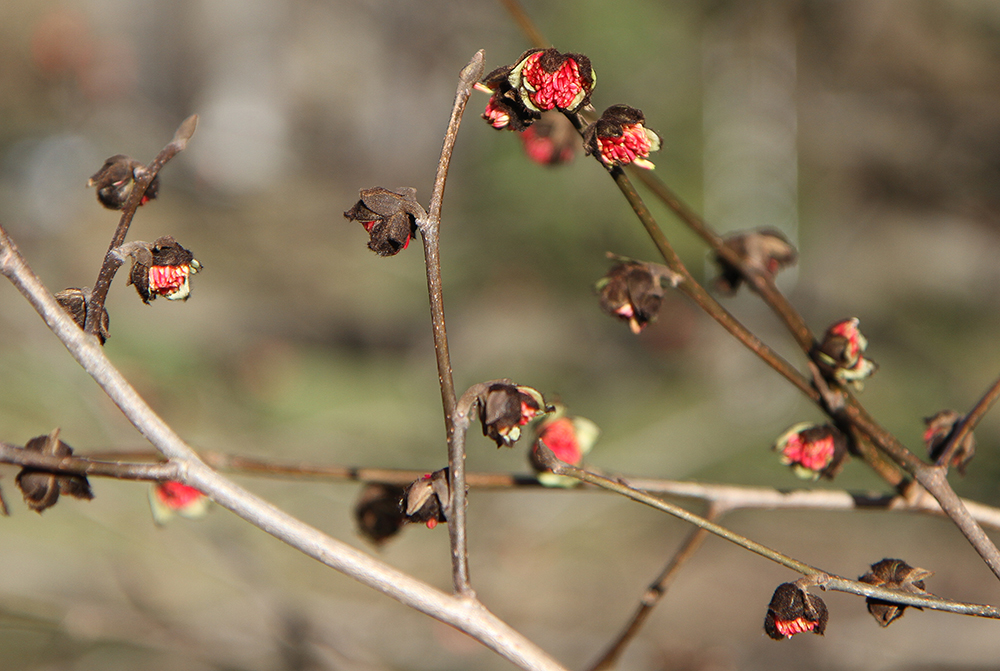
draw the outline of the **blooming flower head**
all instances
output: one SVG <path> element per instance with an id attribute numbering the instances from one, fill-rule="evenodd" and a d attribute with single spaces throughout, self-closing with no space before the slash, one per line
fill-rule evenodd
<path id="1" fill-rule="evenodd" d="M 416 200 L 414 188 L 402 188 L 394 191 L 380 187 L 361 190 L 360 199 L 352 208 L 343 214 L 349 220 L 360 222 L 370 235 L 369 248 L 381 256 L 393 256 L 407 247 L 416 229 L 416 218 L 424 214 L 423 209 Z"/>
<path id="2" fill-rule="evenodd" d="M 648 159 L 649 154 L 660 149 L 661 140 L 655 132 L 645 127 L 645 117 L 640 110 L 624 105 L 615 105 L 605 110 L 600 119 L 586 128 L 583 134 L 585 152 L 596 157 L 607 167 L 621 166 L 631 164 L 648 169 L 655 167 Z"/>
<path id="3" fill-rule="evenodd" d="M 872 565 L 870 571 L 857 579 L 861 582 L 914 594 L 926 594 L 924 579 L 933 575 L 932 571 L 913 567 L 899 559 L 884 559 Z M 885 627 L 903 615 L 907 605 L 868 597 L 866 601 L 869 612 L 881 626 Z M 919 606 L 913 607 L 922 610 Z"/>
<path id="4" fill-rule="evenodd" d="M 821 476 L 832 479 L 840 470 L 847 455 L 847 440 L 843 433 L 829 424 L 820 426 L 808 423 L 800 423 L 793 426 L 777 439 L 774 449 L 781 454 L 781 463 L 792 466 L 796 475 L 805 479 L 817 479 Z"/>
<path id="5" fill-rule="evenodd" d="M 450 503 L 449 469 L 445 468 L 426 475 L 410 484 L 404 491 L 400 506 L 402 512 L 408 522 L 423 523 L 431 530 L 439 523 L 447 522 Z"/>
<path id="6" fill-rule="evenodd" d="M 817 362 L 828 370 L 839 381 L 849 383 L 859 391 L 863 389 L 863 380 L 872 375 L 879 368 L 874 361 L 865 358 L 863 354 L 867 346 L 867 341 L 859 330 L 859 318 L 851 318 L 836 322 L 828 328 L 817 351 Z"/>
<path id="7" fill-rule="evenodd" d="M 210 500 L 196 488 L 174 481 L 157 482 L 151 487 L 149 495 L 150 508 L 155 522 L 159 525 L 163 525 L 175 516 L 179 516 L 190 519 L 198 519 L 205 516 L 210 505 Z"/>
<path id="8" fill-rule="evenodd" d="M 635 334 L 640 333 L 648 323 L 655 320 L 663 299 L 664 291 L 659 278 L 649 264 L 632 261 L 627 261 L 614 266 L 595 286 L 599 294 L 600 306 L 605 312 L 629 324 L 630 330 Z"/>
<path id="9" fill-rule="evenodd" d="M 124 206 L 135 185 L 135 180 L 143 174 L 145 167 L 140 162 L 120 154 L 107 159 L 101 169 L 88 180 L 88 187 L 97 187 L 97 197 L 103 206 L 110 209 L 121 210 Z M 144 193 L 140 203 L 141 206 L 158 195 L 159 178 L 155 176 Z"/>
<path id="10" fill-rule="evenodd" d="M 510 69 L 508 76 L 509 85 L 519 96 L 522 103 L 529 111 L 538 112 L 554 109 L 570 112 L 575 112 L 588 103 L 591 92 L 596 81 L 596 76 L 587 57 L 577 53 L 562 53 L 553 48 L 545 49 L 533 49 L 526 51 Z"/>
<path id="11" fill-rule="evenodd" d="M 184 248 L 171 236 L 164 236 L 151 243 L 140 243 L 140 246 L 132 251 L 134 262 L 130 271 L 129 282 L 134 285 L 143 302 L 147 304 L 158 296 L 162 296 L 170 300 L 188 300 L 190 293 L 190 276 L 198 272 L 202 267 L 190 251 Z"/>
<path id="12" fill-rule="evenodd" d="M 954 410 L 944 410 L 924 419 L 927 427 L 924 433 L 923 438 L 930 458 L 936 462 L 941 458 L 947 445 L 954 434 L 957 426 L 964 417 Z M 966 466 L 975 454 L 976 446 L 976 441 L 973 433 L 969 432 L 952 454 L 949 466 L 955 466 L 960 474 L 964 475 Z"/>
<path id="13" fill-rule="evenodd" d="M 777 230 L 764 228 L 757 230 L 740 232 L 727 236 L 723 242 L 738 255 L 748 269 L 773 279 L 778 271 L 795 263 L 797 259 L 797 251 L 788 241 L 784 234 Z M 717 290 L 726 295 L 734 295 L 745 278 L 740 269 L 730 264 L 718 254 L 714 257 L 721 269 L 721 273 L 714 283 Z"/>
<path id="14" fill-rule="evenodd" d="M 537 390 L 524 386 L 519 386 L 504 382 L 497 382 L 490 385 L 484 394 L 479 399 L 479 413 L 484 435 L 495 441 L 498 447 L 505 446 L 510 447 L 519 439 L 521 431 L 520 427 L 551 410 Z"/>
<path id="15" fill-rule="evenodd" d="M 793 583 L 782 583 L 775 591 L 769 604 L 764 624 L 765 631 L 772 639 L 779 640 L 789 638 L 797 633 L 810 632 L 820 635 L 824 633 L 828 618 L 828 610 L 822 599 L 809 593 L 804 589 Z"/>
<path id="16" fill-rule="evenodd" d="M 550 419 L 542 420 L 536 429 L 536 439 L 529 453 L 529 459 L 534 469 L 539 473 L 538 480 L 547 486 L 575 486 L 577 482 L 575 479 L 550 473 L 538 458 L 537 453 L 541 442 L 560 460 L 570 465 L 579 466 L 582 462 L 583 458 L 592 448 L 600 433 L 600 429 L 591 421 L 583 417 L 557 416 Z"/>

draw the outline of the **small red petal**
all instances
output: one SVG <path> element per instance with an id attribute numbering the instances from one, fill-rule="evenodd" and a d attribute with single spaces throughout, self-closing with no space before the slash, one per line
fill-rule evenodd
<path id="1" fill-rule="evenodd" d="M 173 481 L 157 483 L 155 490 L 156 496 L 164 505 L 172 510 L 181 510 L 201 499 L 203 495 L 199 490 L 184 484 Z"/>
<path id="2" fill-rule="evenodd" d="M 577 437 L 575 428 L 571 419 L 564 417 L 546 424 L 540 433 L 539 438 L 561 461 L 573 465 L 579 464 L 582 459 L 582 452 Z"/>
<path id="3" fill-rule="evenodd" d="M 438 522 L 436 519 L 431 519 L 426 522 L 426 527 L 429 529 L 433 529 L 437 526 Z"/>

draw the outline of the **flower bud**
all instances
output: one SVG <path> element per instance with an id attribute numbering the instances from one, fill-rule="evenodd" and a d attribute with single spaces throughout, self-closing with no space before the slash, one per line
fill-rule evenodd
<path id="1" fill-rule="evenodd" d="M 495 441 L 498 447 L 505 446 L 509 447 L 520 438 L 520 427 L 551 410 L 551 406 L 546 405 L 541 393 L 532 388 L 499 382 L 490 385 L 486 392 L 478 399 L 479 413 L 484 435 Z"/>
<path id="2" fill-rule="evenodd" d="M 794 583 L 782 583 L 775 591 L 769 604 L 764 624 L 765 631 L 772 639 L 781 640 L 802 632 L 810 631 L 815 634 L 823 635 L 828 619 L 828 610 L 822 599 L 809 593 Z"/>
<path id="3" fill-rule="evenodd" d="M 656 167 L 647 159 L 651 151 L 659 151 L 661 142 L 659 136 L 653 131 L 644 126 L 645 118 L 640 110 L 624 105 L 615 105 L 605 110 L 600 119 L 586 128 L 583 134 L 583 141 L 586 154 L 595 156 L 607 167 L 621 166 L 631 164 L 648 169 Z"/>
<path id="4" fill-rule="evenodd" d="M 358 498 L 354 511 L 358 532 L 376 545 L 380 545 L 398 533 L 406 521 L 401 507 L 405 491 L 404 488 L 395 485 L 373 482 L 365 485 Z"/>
<path id="5" fill-rule="evenodd" d="M 446 522 L 450 511 L 450 497 L 449 468 L 444 468 L 424 476 L 420 479 L 410 484 L 404 491 L 400 508 L 407 521 L 415 523 L 424 523 L 429 529 L 433 529 L 437 524 Z"/>
<path id="6" fill-rule="evenodd" d="M 944 410 L 924 419 L 927 426 L 923 436 L 931 460 L 938 461 L 943 454 L 946 446 L 950 441 L 963 417 L 954 410 Z M 976 441 L 973 433 L 969 432 L 952 454 L 949 466 L 955 466 L 960 474 L 964 475 L 966 466 L 975 455 Z"/>
<path id="7" fill-rule="evenodd" d="M 837 380 L 843 383 L 849 383 L 859 391 L 863 390 L 863 380 L 873 374 L 878 368 L 876 363 L 862 356 L 867 346 L 867 341 L 859 330 L 859 318 L 851 318 L 836 322 L 828 328 L 816 353 L 816 362 Z"/>
<path id="8" fill-rule="evenodd" d="M 369 248 L 381 256 L 393 256 L 407 247 L 416 229 L 416 219 L 425 215 L 424 211 L 415 198 L 416 191 L 411 188 L 401 188 L 393 191 L 380 187 L 361 190 L 360 199 L 352 208 L 344 213 L 345 218 L 361 223 L 370 236 Z"/>
<path id="9" fill-rule="evenodd" d="M 759 273 L 773 280 L 778 271 L 797 262 L 797 251 L 780 231 L 766 228 L 753 231 L 739 232 L 728 236 L 722 241 L 738 255 L 748 270 Z M 715 281 L 715 288 L 724 295 L 734 295 L 744 279 L 741 269 L 731 265 L 718 254 L 714 258 L 721 268 L 721 274 Z"/>
<path id="10" fill-rule="evenodd" d="M 521 132 L 520 136 L 526 153 L 531 160 L 542 165 L 557 165 L 571 161 L 580 143 L 579 135 L 569 120 L 563 115 L 557 112 L 550 111 L 543 114 L 539 121 Z"/>
<path id="11" fill-rule="evenodd" d="M 793 426 L 778 438 L 773 449 L 781 454 L 781 463 L 792 466 L 795 474 L 802 478 L 815 480 L 822 476 L 831 479 L 839 472 L 848 454 L 847 445 L 847 437 L 835 427 L 828 424 L 820 426 L 809 423 L 800 423 Z"/>
<path id="12" fill-rule="evenodd" d="M 932 571 L 913 567 L 899 559 L 884 559 L 872 565 L 870 571 L 857 579 L 861 582 L 913 594 L 926 594 L 924 579 L 933 575 Z M 868 597 L 866 601 L 869 612 L 881 626 L 885 627 L 903 615 L 906 605 Z M 913 607 L 922 610 L 918 605 Z"/>
<path id="13" fill-rule="evenodd" d="M 190 519 L 200 519 L 206 515 L 211 502 L 208 498 L 197 489 L 182 483 L 174 481 L 166 481 L 153 484 L 149 491 L 149 501 L 152 515 L 155 523 L 162 526 L 172 519 L 176 515 Z"/>
<path id="14" fill-rule="evenodd" d="M 629 261 L 614 266 L 595 286 L 599 293 L 600 307 L 607 313 L 629 324 L 630 330 L 635 334 L 640 333 L 648 323 L 655 320 L 663 299 L 664 291 L 659 277 L 649 264 Z"/>
<path id="15" fill-rule="evenodd" d="M 128 243 L 116 249 L 133 257 L 133 263 L 127 283 L 134 285 L 141 299 L 147 304 L 159 295 L 171 300 L 187 300 L 190 294 L 189 276 L 196 273 L 203 268 L 190 251 L 184 248 L 171 236 L 163 236 L 151 243 L 140 242 Z"/>
<path id="16" fill-rule="evenodd" d="M 39 513 L 52 506 L 58 501 L 60 495 L 67 495 L 86 500 L 94 498 L 86 476 L 62 474 L 26 467 L 17 474 L 15 482 L 22 492 L 26 504 L 32 509 Z M 72 455 L 73 449 L 58 439 L 59 428 L 49 434 L 32 438 L 26 444 L 24 450 L 54 456 L 66 457 Z"/>
<path id="17" fill-rule="evenodd" d="M 529 459 L 532 466 L 539 474 L 538 479 L 543 485 L 553 487 L 574 487 L 578 481 L 572 478 L 551 473 L 540 460 L 537 453 L 541 442 L 561 461 L 573 466 L 581 465 L 584 457 L 592 448 L 601 431 L 594 422 L 582 417 L 558 416 L 542 420 L 536 429 L 536 439 L 529 453 Z"/>
<path id="18" fill-rule="evenodd" d="M 71 287 L 55 294 L 55 299 L 72 318 L 81 329 L 85 329 L 87 309 L 91 293 L 89 288 L 82 288 Z M 103 345 L 109 336 L 109 317 L 106 309 L 102 308 L 102 314 L 98 326 L 98 336 L 100 344 Z"/>
<path id="19" fill-rule="evenodd" d="M 107 159 L 101 169 L 88 180 L 88 187 L 97 187 L 97 199 L 106 209 L 121 210 L 124 206 L 135 185 L 135 181 L 145 170 L 145 165 L 127 156 L 119 154 Z M 142 205 L 158 196 L 159 179 L 156 175 L 147 188 L 140 203 Z"/>

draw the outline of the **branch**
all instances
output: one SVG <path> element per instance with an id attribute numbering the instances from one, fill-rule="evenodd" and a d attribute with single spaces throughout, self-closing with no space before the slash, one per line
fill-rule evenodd
<path id="1" fill-rule="evenodd" d="M 937 465 L 946 468 L 950 462 L 955 451 L 958 447 L 971 432 L 1000 396 L 1000 379 L 998 379 L 977 403 L 969 413 L 963 418 L 937 461 Z"/>

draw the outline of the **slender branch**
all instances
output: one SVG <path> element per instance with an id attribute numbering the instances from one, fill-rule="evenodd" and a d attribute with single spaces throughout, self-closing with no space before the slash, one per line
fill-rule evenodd
<path id="1" fill-rule="evenodd" d="M 947 468 L 955 451 L 994 404 L 1000 396 L 1000 378 L 998 378 L 990 388 L 962 420 L 937 461 L 937 465 Z"/>
<path id="2" fill-rule="evenodd" d="M 539 448 L 539 455 L 548 468 L 554 473 L 571 477 L 609 490 L 679 518 L 759 555 L 802 574 L 817 578 L 817 583 L 827 589 L 874 597 L 892 602 L 975 616 L 1000 619 L 1000 609 L 987 605 L 963 603 L 932 596 L 916 595 L 869 585 L 841 577 L 811 566 L 734 532 L 685 509 L 618 482 L 566 464 L 560 461 L 547 449 Z"/>
<path id="3" fill-rule="evenodd" d="M 621 655 L 629 643 L 634 639 L 652 611 L 665 595 L 676 574 L 684 563 L 694 555 L 709 533 L 703 528 L 695 527 L 661 572 L 648 587 L 631 619 L 616 639 L 608 647 L 597 661 L 589 667 L 590 671 L 606 671 L 615 667 Z M 706 514 L 706 519 L 714 523 L 721 516 L 716 507 L 711 506 Z"/>
<path id="4" fill-rule="evenodd" d="M 455 426 L 456 398 L 446 330 L 439 250 L 440 220 L 444 191 L 453 150 L 464 110 L 474 84 L 482 75 L 484 67 L 484 51 L 479 50 L 461 72 L 453 108 L 445 136 L 427 217 L 417 222 L 424 243 L 425 261 L 433 336 L 445 419 L 448 448 L 449 478 L 451 497 L 448 524 L 453 566 L 454 591 L 464 596 L 475 597 L 469 579 L 466 525 L 466 494 L 464 436 L 455 441 Z"/>
<path id="5" fill-rule="evenodd" d="M 65 457 L 26 450 L 22 447 L 0 441 L 0 462 L 16 464 L 27 467 L 59 473 L 87 476 L 97 476 L 128 480 L 137 480 L 159 482 L 177 480 L 180 476 L 180 468 L 176 462 L 132 463 L 101 461 L 77 457 Z"/>
<path id="6" fill-rule="evenodd" d="M 529 41 L 534 47 L 543 49 L 550 46 L 521 5 L 517 0 L 500 0 L 505 8 L 527 37 Z"/>
<path id="7" fill-rule="evenodd" d="M 0 271 L 12 281 L 81 366 L 88 372 L 139 432 L 169 459 L 178 462 L 178 481 L 193 486 L 240 517 L 303 553 L 408 606 L 460 629 L 520 667 L 555 671 L 564 669 L 543 651 L 490 612 L 478 601 L 446 594 L 379 560 L 331 537 L 291 516 L 215 472 L 200 460 L 195 453 L 146 403 L 107 358 L 95 339 L 82 332 L 32 272 L 4 229 L 0 225 Z"/>
<path id="8" fill-rule="evenodd" d="M 122 262 L 120 257 L 112 251 L 123 244 L 132 220 L 151 182 L 166 163 L 186 147 L 197 126 L 198 116 L 193 114 L 182 122 L 172 139 L 140 174 L 136 176 L 134 186 L 122 210 L 122 214 L 88 302 L 85 332 L 96 335 L 99 329 L 104 306 L 111 283 Z"/>

